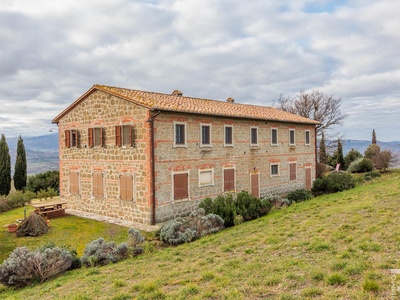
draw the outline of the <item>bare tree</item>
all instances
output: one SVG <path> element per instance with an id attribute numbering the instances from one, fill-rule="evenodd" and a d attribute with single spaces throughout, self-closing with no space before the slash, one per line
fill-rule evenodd
<path id="1" fill-rule="evenodd" d="M 282 110 L 302 116 L 321 122 L 321 126 L 317 127 L 317 134 L 319 135 L 323 132 L 325 132 L 330 129 L 335 125 L 341 125 L 343 121 L 347 118 L 347 115 L 340 112 L 341 98 L 337 98 L 332 95 L 327 95 L 317 90 L 309 92 L 300 91 L 295 97 L 279 95 L 278 104 L 278 108 Z"/>

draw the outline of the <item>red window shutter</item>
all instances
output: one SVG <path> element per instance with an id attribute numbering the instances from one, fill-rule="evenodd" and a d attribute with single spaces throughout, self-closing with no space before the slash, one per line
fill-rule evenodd
<path id="1" fill-rule="evenodd" d="M 234 186 L 235 188 L 234 181 L 234 169 L 228 169 L 224 170 L 224 191 L 234 191 Z"/>
<path id="2" fill-rule="evenodd" d="M 93 195 L 96 197 L 103 197 L 104 193 L 103 195 L 104 188 L 103 190 L 103 174 L 101 173 L 94 173 L 93 176 Z"/>
<path id="3" fill-rule="evenodd" d="M 69 148 L 71 146 L 70 143 L 70 130 L 65 130 L 65 147 Z"/>
<path id="4" fill-rule="evenodd" d="M 79 173 L 75 171 L 71 172 L 70 173 L 70 193 L 73 194 L 78 194 L 79 192 Z"/>
<path id="5" fill-rule="evenodd" d="M 259 175 L 258 173 L 254 173 L 252 174 L 251 175 L 251 194 L 256 197 L 259 197 Z"/>
<path id="6" fill-rule="evenodd" d="M 120 178 L 120 196 L 121 200 L 126 200 L 126 179 L 124 175 L 121 175 Z"/>
<path id="7" fill-rule="evenodd" d="M 174 200 L 184 199 L 188 198 L 188 174 L 186 173 L 182 174 L 175 174 L 174 177 Z"/>
<path id="8" fill-rule="evenodd" d="M 126 176 L 126 181 L 127 179 L 126 186 L 126 200 L 131 201 L 133 200 L 133 180 L 132 176 Z"/>
<path id="9" fill-rule="evenodd" d="M 100 146 L 103 147 L 103 130 L 105 129 L 101 128 L 99 129 L 100 131 Z"/>
<path id="10" fill-rule="evenodd" d="M 130 124 L 129 126 L 129 145 L 132 145 L 133 143 L 133 128 Z"/>
<path id="11" fill-rule="evenodd" d="M 289 165 L 290 177 L 290 181 L 292 181 L 296 180 L 296 163 L 290 163 Z"/>
<path id="12" fill-rule="evenodd" d="M 306 175 L 305 173 L 306 181 L 306 189 L 310 190 L 312 186 L 311 181 L 311 168 L 307 168 L 305 169 L 306 173 L 305 171 Z"/>
<path id="13" fill-rule="evenodd" d="M 94 146 L 93 139 L 93 128 L 89 128 L 88 131 L 88 145 L 89 147 L 93 147 Z"/>
<path id="14" fill-rule="evenodd" d="M 80 144 L 80 140 L 79 131 L 77 130 L 75 130 L 76 134 L 76 147 L 79 148 Z"/>
<path id="15" fill-rule="evenodd" d="M 115 130 L 116 146 L 121 147 L 122 143 L 121 142 L 121 126 L 117 126 L 116 125 Z"/>

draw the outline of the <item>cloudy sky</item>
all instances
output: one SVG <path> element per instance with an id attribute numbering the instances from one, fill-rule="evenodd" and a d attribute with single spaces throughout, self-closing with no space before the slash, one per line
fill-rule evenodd
<path id="1" fill-rule="evenodd" d="M 94 84 L 100 84 L 167 93 L 179 88 L 187 96 L 224 100 L 232 96 L 236 102 L 272 106 L 281 94 L 293 96 L 300 91 L 318 90 L 342 99 L 341 111 L 349 115 L 343 126 L 337 128 L 345 138 L 371 140 L 372 129 L 376 130 L 378 140 L 385 141 L 400 140 L 400 33 L 400 0 L 340 0 L 336 1 L 286 0 L 275 1 L 271 0 L 107 0 L 9 0 L 1 2 L 0 11 L 0 132 L 9 137 L 21 135 L 26 137 L 47 134 L 56 127 L 50 121 Z"/>

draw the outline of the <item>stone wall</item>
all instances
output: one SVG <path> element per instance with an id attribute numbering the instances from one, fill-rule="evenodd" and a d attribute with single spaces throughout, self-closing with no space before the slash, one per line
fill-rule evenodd
<path id="1" fill-rule="evenodd" d="M 146 223 L 150 223 L 150 209 L 149 205 L 150 191 L 150 183 L 149 142 L 149 136 L 148 110 L 132 103 L 109 95 L 100 91 L 96 91 L 90 95 L 61 119 L 59 123 L 60 137 L 60 195 L 62 199 L 67 201 L 69 208 L 105 215 L 131 221 Z M 133 125 L 134 141 L 133 146 L 127 146 L 117 147 L 115 141 L 115 125 Z M 132 174 L 134 185 L 134 201 L 126 201 L 120 200 L 119 191 L 119 179 L 121 174 Z M 88 128 L 103 127 L 103 147 L 89 147 L 88 140 Z M 94 197 L 92 189 L 94 172 L 100 172 L 104 178 L 104 197 Z M 78 147 L 65 148 L 65 133 L 67 129 L 72 130 L 78 129 L 79 135 L 79 143 Z M 70 171 L 79 171 L 79 195 L 71 195 L 69 187 Z"/>
<path id="2" fill-rule="evenodd" d="M 155 153 L 156 167 L 155 171 L 156 181 L 157 221 L 163 221 L 169 218 L 186 215 L 203 199 L 207 197 L 214 197 L 223 192 L 223 168 L 234 168 L 236 177 L 236 191 L 250 190 L 250 174 L 254 172 L 259 173 L 261 195 L 285 192 L 305 187 L 305 167 L 311 167 L 312 175 L 312 182 L 315 178 L 315 127 L 311 125 L 292 124 L 217 117 L 200 116 L 161 112 L 155 119 Z M 182 200 L 173 200 L 173 172 L 189 172 L 189 198 Z M 187 143 L 186 147 L 176 148 L 173 143 L 174 127 L 174 122 L 184 123 L 186 127 Z M 200 138 L 200 124 L 211 124 L 211 147 L 201 147 Z M 207 186 L 199 187 L 199 173 L 200 169 L 212 169 L 214 173 L 214 184 Z M 224 147 L 224 124 L 233 126 L 233 147 Z M 250 146 L 250 127 L 258 127 L 258 147 Z M 289 181 L 289 162 L 296 162 L 296 181 Z M 278 145 L 271 146 L 271 128 L 278 128 Z M 270 163 L 279 163 L 279 176 L 270 176 Z M 295 146 L 289 146 L 289 129 L 295 129 Z M 305 130 L 310 132 L 310 145 L 305 145 Z"/>
<path id="3" fill-rule="evenodd" d="M 305 167 L 312 169 L 312 182 L 315 178 L 315 126 L 295 124 L 185 114 L 181 113 L 161 112 L 154 119 L 155 148 L 155 171 L 156 221 L 160 222 L 179 216 L 188 215 L 202 199 L 223 193 L 223 171 L 226 167 L 235 169 L 235 191 L 250 190 L 250 174 L 255 172 L 259 174 L 260 188 L 261 195 L 287 191 L 305 187 Z M 124 100 L 96 90 L 68 112 L 59 122 L 60 138 L 60 190 L 61 198 L 67 201 L 68 208 L 100 214 L 127 220 L 149 224 L 151 220 L 151 188 L 152 184 L 151 167 L 150 113 L 147 109 Z M 173 200 L 173 174 L 186 171 L 189 175 L 189 198 L 181 200 Z M 134 146 L 117 147 L 115 141 L 115 125 L 132 125 L 134 129 Z M 120 174 L 129 174 L 133 177 L 134 187 L 134 201 L 120 201 Z M 185 124 L 187 143 L 185 147 L 174 147 L 174 125 L 177 121 Z M 104 142 L 102 147 L 89 147 L 88 128 L 103 128 Z M 95 197 L 93 193 L 93 173 L 101 173 L 104 179 L 104 197 Z M 79 130 L 79 147 L 65 148 L 65 130 Z M 211 147 L 202 147 L 200 142 L 201 132 L 201 124 L 211 124 Z M 213 183 L 206 186 L 199 186 L 199 171 L 205 169 L 213 171 Z M 79 194 L 70 193 L 70 172 L 79 172 Z M 224 146 L 224 125 L 233 126 L 233 146 Z M 256 127 L 258 131 L 258 146 L 250 146 L 250 127 Z M 289 162 L 296 162 L 296 180 L 289 180 Z M 271 128 L 278 128 L 278 145 L 271 145 Z M 296 146 L 289 146 L 289 129 L 295 129 Z M 270 176 L 271 163 L 279 165 L 279 176 Z M 305 130 L 310 131 L 310 145 L 305 145 Z"/>

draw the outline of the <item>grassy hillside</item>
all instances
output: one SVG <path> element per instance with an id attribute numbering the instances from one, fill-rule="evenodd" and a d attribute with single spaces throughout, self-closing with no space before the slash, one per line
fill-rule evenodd
<path id="1" fill-rule="evenodd" d="M 0 295 L 2 299 L 193 299 L 380 299 L 391 297 L 391 289 L 400 283 L 400 275 L 393 279 L 388 269 L 400 267 L 400 206 L 400 172 L 394 172 L 365 185 L 346 192 L 321 197 L 274 212 L 264 217 L 181 246 L 164 249 L 151 254 L 146 254 L 114 265 L 98 268 L 73 271 L 40 285 L 15 291 L 4 288 Z"/>

